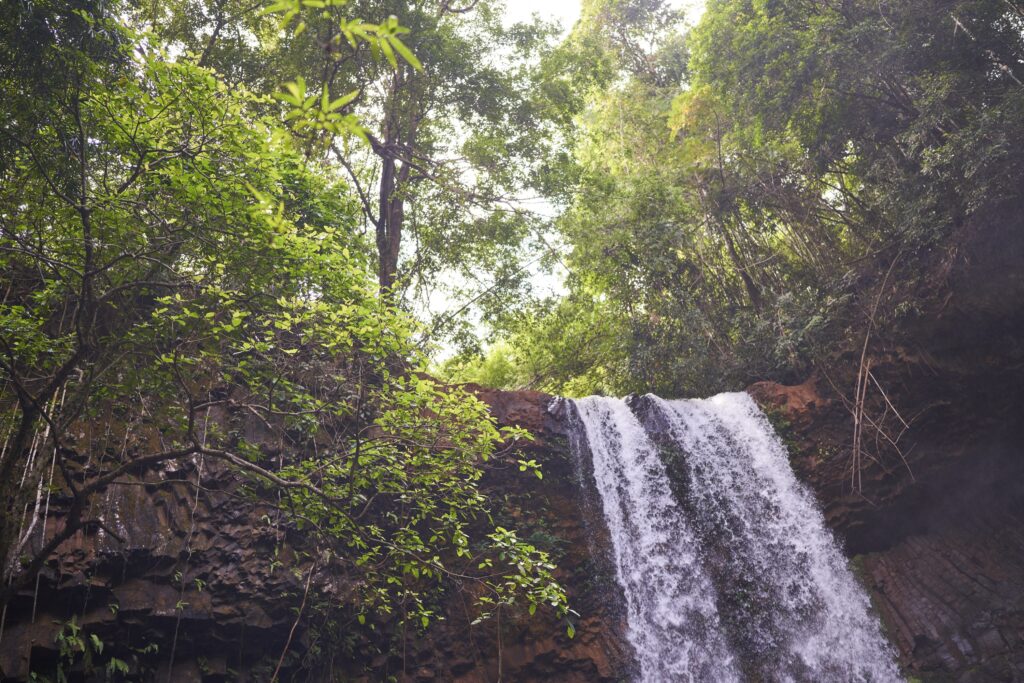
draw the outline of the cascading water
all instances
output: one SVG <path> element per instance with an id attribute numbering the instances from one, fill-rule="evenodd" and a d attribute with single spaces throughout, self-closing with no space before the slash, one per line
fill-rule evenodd
<path id="1" fill-rule="evenodd" d="M 699 545 L 683 513 L 673 498 L 663 463 L 640 423 L 622 400 L 592 397 L 576 402 L 592 457 L 595 477 L 612 539 L 617 576 L 626 596 L 629 640 L 635 649 L 643 681 L 722 681 L 739 680 L 717 613 L 715 590 L 698 557 Z"/>
<path id="2" fill-rule="evenodd" d="M 706 400 L 666 401 L 649 394 L 630 406 L 622 400 L 590 396 L 575 403 L 612 541 L 617 577 L 625 595 L 629 638 L 637 654 L 640 680 L 647 683 L 678 681 L 852 681 L 877 683 L 901 680 L 892 652 L 871 613 L 868 599 L 850 572 L 808 490 L 797 481 L 789 465 L 786 450 L 755 403 L 745 394 L 725 394 Z"/>

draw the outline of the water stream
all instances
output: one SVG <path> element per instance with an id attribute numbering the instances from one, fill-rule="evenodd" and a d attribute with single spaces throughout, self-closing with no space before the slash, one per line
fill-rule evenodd
<path id="1" fill-rule="evenodd" d="M 636 653 L 639 681 L 646 683 L 729 681 L 848 681 L 881 683 L 901 680 L 892 649 L 883 636 L 866 594 L 854 578 L 809 491 L 797 481 L 789 465 L 786 449 L 752 399 L 742 392 L 701 400 L 667 401 L 651 395 L 629 401 L 595 396 L 574 402 L 582 435 L 579 457 L 589 454 L 605 520 L 610 533 L 616 573 L 625 598 L 629 639 Z"/>

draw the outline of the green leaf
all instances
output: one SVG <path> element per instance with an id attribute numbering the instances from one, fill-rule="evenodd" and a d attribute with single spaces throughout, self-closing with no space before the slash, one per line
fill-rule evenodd
<path id="1" fill-rule="evenodd" d="M 355 100 L 360 91 L 357 89 L 339 98 L 332 101 L 324 107 L 325 111 L 334 111 L 343 107 Z M 347 257 L 347 247 L 345 250 L 345 254 Z"/>
<path id="2" fill-rule="evenodd" d="M 388 40 L 395 51 L 405 59 L 416 71 L 423 71 L 423 65 L 408 47 L 395 35 L 390 35 Z"/>

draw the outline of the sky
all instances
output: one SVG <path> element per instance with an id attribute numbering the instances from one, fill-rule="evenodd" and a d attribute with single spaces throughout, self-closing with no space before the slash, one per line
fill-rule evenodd
<path id="1" fill-rule="evenodd" d="M 527 19 L 535 12 L 539 14 L 544 18 L 558 20 L 566 30 L 570 28 L 578 18 L 580 13 L 580 0 L 506 0 L 506 16 L 510 23 Z M 704 0 L 676 0 L 670 4 L 686 8 L 688 20 L 692 23 L 696 22 L 703 10 Z"/>
<path id="2" fill-rule="evenodd" d="M 505 0 L 507 24 L 527 20 L 535 13 L 548 20 L 557 20 L 567 33 L 580 16 L 581 0 Z M 531 265 L 531 284 L 537 296 L 565 294 L 563 269 L 556 266 L 553 272 L 543 272 Z M 444 288 L 432 291 L 426 302 L 422 302 L 417 306 L 423 306 L 428 317 L 431 310 L 435 313 L 462 308 L 463 302 L 452 300 Z M 696 23 L 703 12 L 705 0 L 668 0 L 671 5 L 686 9 L 686 19 L 691 25 Z M 545 200 L 534 201 L 520 200 L 518 204 L 539 214 L 553 217 L 557 211 Z M 443 343 L 435 357 L 435 361 L 441 361 L 450 356 L 455 350 Z M 475 313 L 471 311 L 466 314 L 474 318 Z"/>
<path id="3" fill-rule="evenodd" d="M 570 28 L 579 16 L 580 10 L 580 0 L 506 0 L 506 16 L 510 23 L 529 19 L 532 14 L 536 12 L 546 19 L 557 19 L 565 29 Z"/>

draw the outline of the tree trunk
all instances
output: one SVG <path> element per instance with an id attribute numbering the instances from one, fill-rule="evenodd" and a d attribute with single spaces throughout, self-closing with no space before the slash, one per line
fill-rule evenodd
<path id="1" fill-rule="evenodd" d="M 378 218 L 376 222 L 376 244 L 378 255 L 378 277 L 380 292 L 383 297 L 393 298 L 398 275 L 398 268 L 405 212 L 405 200 L 403 194 L 409 180 L 420 115 L 417 111 L 409 111 L 403 125 L 399 93 L 408 83 L 404 71 L 399 71 L 395 76 L 386 106 L 390 110 L 385 113 L 382 141 L 374 141 L 374 152 L 383 159 L 378 201 Z"/>
<path id="2" fill-rule="evenodd" d="M 401 243 L 401 234 L 404 211 L 403 201 L 396 194 L 396 160 L 390 156 L 383 159 L 379 204 L 379 217 L 376 229 L 376 243 L 378 254 L 378 277 L 381 296 L 391 296 L 397 275 L 398 259 Z"/>

